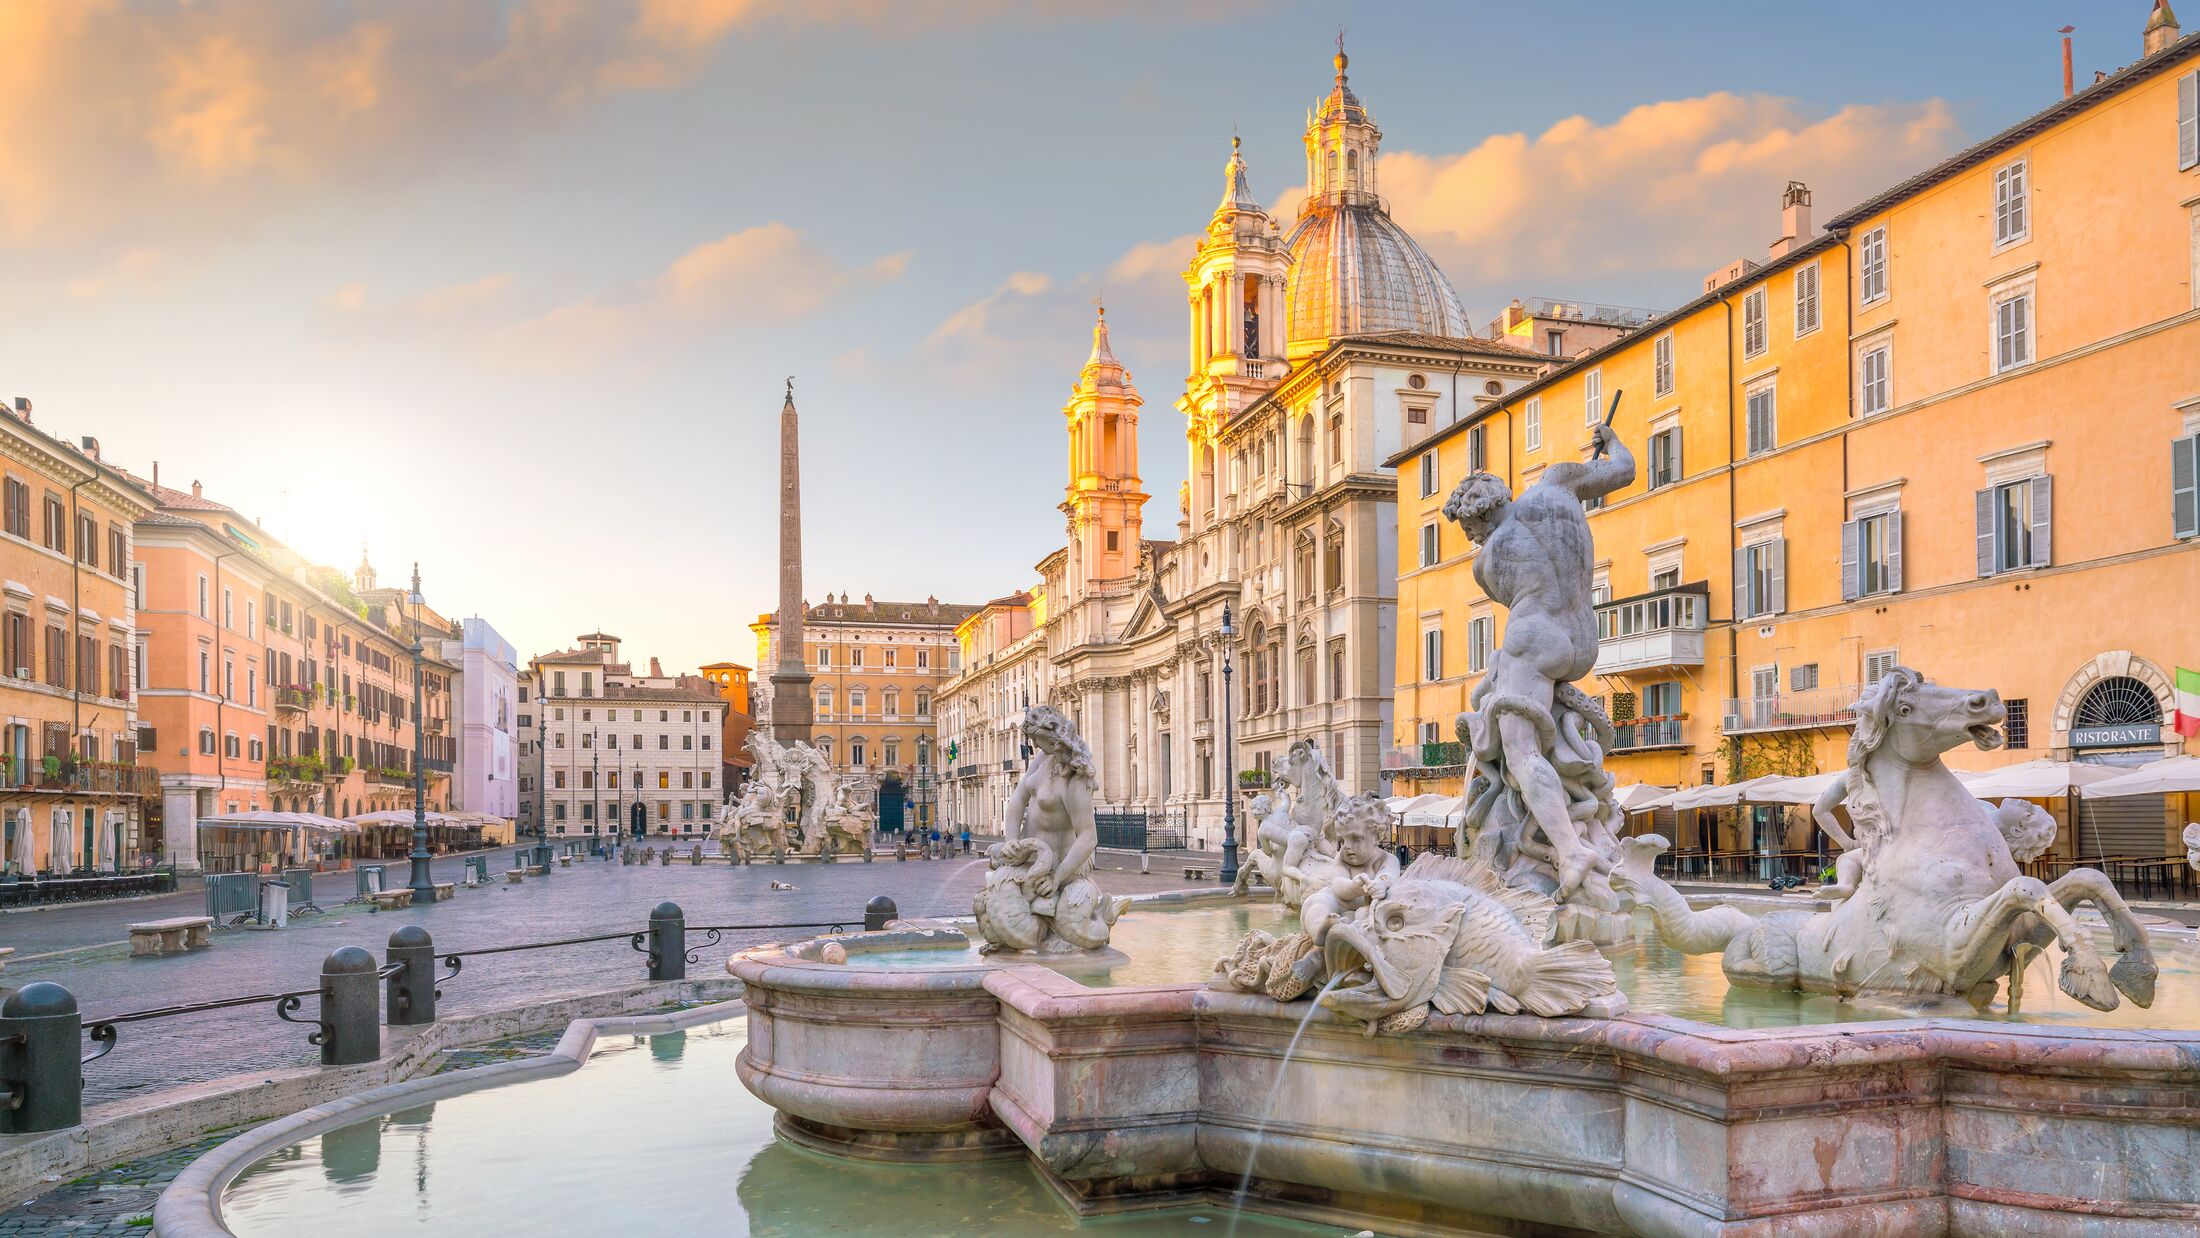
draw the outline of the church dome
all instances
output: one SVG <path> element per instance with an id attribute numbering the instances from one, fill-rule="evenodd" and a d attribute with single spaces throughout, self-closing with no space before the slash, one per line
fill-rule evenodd
<path id="1" fill-rule="evenodd" d="M 1310 114 L 1304 139 L 1309 192 L 1285 244 L 1290 259 L 1285 285 L 1286 355 L 1297 358 L 1341 336 L 1397 331 L 1456 338 L 1472 335 L 1469 322 L 1452 285 L 1421 247 L 1390 218 L 1378 190 L 1378 158 L 1381 136 L 1367 107 L 1350 88 L 1341 37 L 1331 92 Z"/>
<path id="2" fill-rule="evenodd" d="M 1288 342 L 1324 341 L 1347 335 L 1400 330 L 1447 337 L 1469 337 L 1472 328 L 1454 289 L 1435 263 L 1371 196 L 1345 194 L 1309 201 L 1285 242 L 1291 258 L 1286 284 Z"/>

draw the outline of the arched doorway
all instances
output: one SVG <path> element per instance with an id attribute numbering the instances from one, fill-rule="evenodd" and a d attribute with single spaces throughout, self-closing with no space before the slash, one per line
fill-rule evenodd
<path id="1" fill-rule="evenodd" d="M 637 838 L 643 837 L 646 831 L 647 819 L 645 805 L 640 799 L 636 799 L 631 806 L 630 815 L 630 829 L 633 836 Z"/>
<path id="2" fill-rule="evenodd" d="M 2145 764 L 2166 754 L 2161 731 L 2174 700 L 2169 679 L 2158 666 L 2125 650 L 2099 655 L 2070 679 L 2057 703 L 2054 724 L 2058 754 L 2083 763 L 2129 767 Z M 2171 851 L 2164 796 L 2154 795 L 2091 797 L 2081 795 L 2072 801 L 2072 840 L 2076 857 L 2087 861 L 2114 857 L 2158 857 Z"/>
<path id="3" fill-rule="evenodd" d="M 877 827 L 881 832 L 898 833 L 904 828 L 905 792 L 904 784 L 898 774 L 886 774 L 880 781 L 877 794 Z"/>

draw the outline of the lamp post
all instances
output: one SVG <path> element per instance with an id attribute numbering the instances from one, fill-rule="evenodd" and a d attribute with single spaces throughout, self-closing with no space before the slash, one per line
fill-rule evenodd
<path id="1" fill-rule="evenodd" d="M 550 812 L 547 773 L 547 740 L 548 708 L 544 701 L 543 687 L 548 682 L 538 662 L 535 667 L 536 737 L 538 755 L 537 802 L 536 823 L 539 843 L 548 845 L 548 823 Z"/>
<path id="2" fill-rule="evenodd" d="M 425 906 L 433 904 L 435 894 L 427 845 L 427 836 L 422 699 L 423 695 L 423 646 L 420 636 L 418 611 L 424 604 L 417 561 L 413 568 L 410 591 L 406 600 L 411 629 L 412 687 L 412 719 L 414 728 L 413 777 L 414 808 L 413 845 L 409 857 L 412 900 L 415 905 Z"/>
<path id="3" fill-rule="evenodd" d="M 1224 717 L 1224 828 L 1223 859 L 1218 881 L 1226 886 L 1235 883 L 1238 873 L 1238 845 L 1235 830 L 1235 814 L 1236 782 L 1234 766 L 1234 747 L 1231 642 L 1236 634 L 1229 605 L 1224 603 L 1221 619 L 1223 695 L 1222 710 Z"/>
<path id="4" fill-rule="evenodd" d="M 637 813 L 642 814 L 645 832 L 647 827 L 647 817 L 642 793 L 644 773 L 641 765 L 637 764 L 633 770 L 632 806 L 629 810 L 630 816 Z"/>

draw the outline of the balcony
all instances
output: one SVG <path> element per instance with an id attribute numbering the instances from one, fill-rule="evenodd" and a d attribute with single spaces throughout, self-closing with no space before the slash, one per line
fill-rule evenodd
<path id="1" fill-rule="evenodd" d="M 1599 644 L 1594 671 L 1601 675 L 1682 667 L 1699 667 L 1705 664 L 1705 631 L 1708 619 L 1708 582 L 1699 581 L 1597 605 Z"/>
<path id="2" fill-rule="evenodd" d="M 310 688 L 303 686 L 277 686 L 273 693 L 273 707 L 278 712 L 303 712 L 313 704 L 314 694 Z"/>
<path id="3" fill-rule="evenodd" d="M 0 758 L 0 788 L 12 790 L 45 791 L 64 794 L 86 794 L 155 797 L 160 793 L 159 773 L 152 768 L 113 762 L 68 761 L 57 758 L 38 758 L 31 761 L 26 769 L 21 769 L 12 757 Z"/>
<path id="4" fill-rule="evenodd" d="M 1759 696 L 1740 700 L 1729 698 L 1725 703 L 1722 731 L 1728 735 L 1851 726 L 1854 707 L 1864 689 L 1864 685 L 1836 685 L 1808 690 Z"/>
<path id="5" fill-rule="evenodd" d="M 1683 735 L 1686 715 L 1676 715 L 1671 717 L 1638 719 L 1615 724 L 1613 751 L 1641 751 L 1688 747 Z"/>
<path id="6" fill-rule="evenodd" d="M 1461 770 L 1465 763 L 1464 745 L 1456 741 L 1441 741 L 1386 749 L 1382 755 L 1380 765 L 1385 772 L 1413 775 L 1416 771 L 1424 773 L 1439 773 Z"/>
<path id="7" fill-rule="evenodd" d="M 410 786 L 413 780 L 411 772 L 393 767 L 372 767 L 366 770 L 366 778 L 369 783 L 392 786 Z"/>

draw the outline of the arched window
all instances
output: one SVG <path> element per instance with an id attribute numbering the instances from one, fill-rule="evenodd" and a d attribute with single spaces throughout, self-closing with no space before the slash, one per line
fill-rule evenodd
<path id="1" fill-rule="evenodd" d="M 1313 418 L 1309 416 L 1301 420 L 1299 439 L 1299 459 L 1298 480 L 1309 489 L 1315 480 L 1314 435 Z"/>
<path id="2" fill-rule="evenodd" d="M 1314 541 L 1310 532 L 1302 532 L 1296 540 L 1295 551 L 1298 602 L 1301 606 L 1310 604 L 1319 592 L 1319 583 L 1315 575 L 1315 556 Z"/>
<path id="3" fill-rule="evenodd" d="M 1265 658 L 1268 680 L 1267 692 L 1272 708 L 1280 710 L 1284 704 L 1281 683 L 1281 654 L 1280 633 L 1271 632 Z"/>
<path id="4" fill-rule="evenodd" d="M 1323 568 L 1326 590 L 1332 594 L 1340 593 L 1344 586 L 1344 568 L 1343 564 L 1344 536 L 1342 525 L 1332 519 L 1328 525 L 1324 542 Z"/>
<path id="5" fill-rule="evenodd" d="M 1346 181 L 1349 188 L 1355 191 L 1361 190 L 1360 175 L 1360 164 L 1357 150 L 1346 152 Z"/>
<path id="6" fill-rule="evenodd" d="M 2104 678 L 2089 688 L 2077 707 L 2073 721 L 2073 728 L 2148 725 L 2159 726 L 2162 719 L 2161 705 L 2153 692 L 2143 681 L 2127 676 Z"/>
<path id="7" fill-rule="evenodd" d="M 1310 705 L 1316 702 L 1318 684 L 1315 648 L 1310 635 L 1302 634 L 1296 651 L 1297 673 L 1299 684 L 1298 698 L 1301 705 Z"/>
<path id="8" fill-rule="evenodd" d="M 1248 645 L 1249 672 L 1246 685 L 1246 712 L 1253 715 L 1266 714 L 1268 707 L 1268 682 L 1265 665 L 1267 643 L 1265 629 L 1256 621 Z"/>

